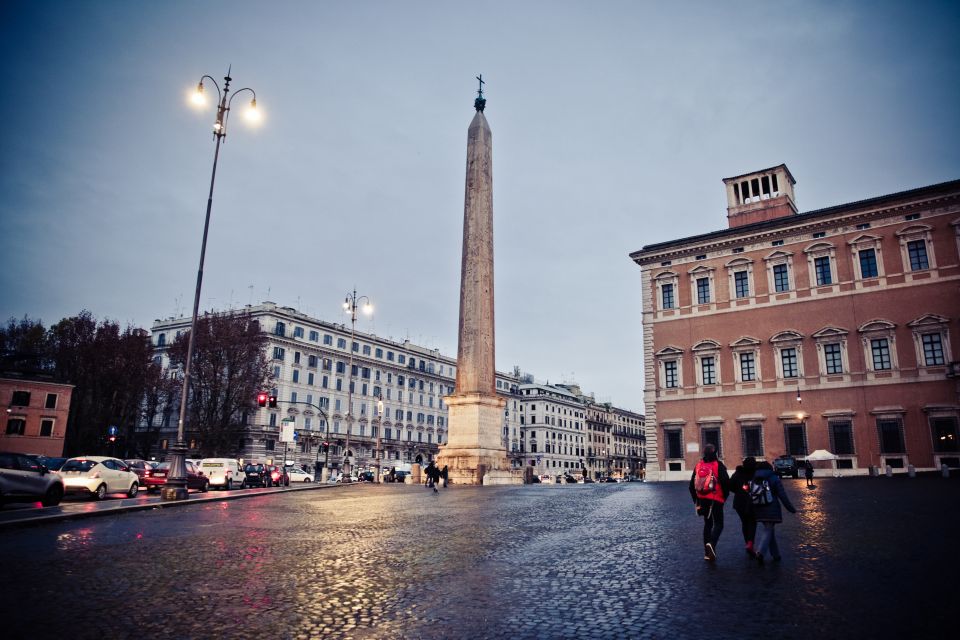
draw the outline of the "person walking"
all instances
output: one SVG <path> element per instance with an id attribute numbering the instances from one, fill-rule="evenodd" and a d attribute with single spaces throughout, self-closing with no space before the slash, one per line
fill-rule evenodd
<path id="1" fill-rule="evenodd" d="M 764 564 L 764 554 L 769 550 L 774 561 L 781 561 L 781 556 L 775 534 L 775 526 L 782 521 L 781 503 L 791 513 L 796 513 L 796 509 L 789 500 L 782 482 L 769 462 L 762 461 L 757 464 L 757 469 L 750 484 L 750 491 L 754 514 L 757 523 L 761 528 L 755 548 L 756 558 L 760 566 Z"/>
<path id="2" fill-rule="evenodd" d="M 427 488 L 433 488 L 436 492 L 434 474 L 437 470 L 435 465 L 433 461 L 430 461 L 424 471 L 426 478 L 426 484 Z"/>
<path id="3" fill-rule="evenodd" d="M 445 465 L 440 472 L 440 476 L 442 479 L 444 488 L 447 488 L 448 484 L 448 467 L 449 466 Z"/>
<path id="4" fill-rule="evenodd" d="M 752 456 L 744 459 L 741 465 L 738 465 L 730 480 L 730 490 L 734 494 L 733 507 L 739 516 L 741 523 L 741 528 L 746 552 L 751 558 L 755 557 L 754 547 L 757 524 L 754 516 L 753 507 L 750 495 L 750 484 L 757 467 L 756 459 Z"/>
<path id="5" fill-rule="evenodd" d="M 729 493 L 729 478 L 726 467 L 717 459 L 716 448 L 713 444 L 707 444 L 704 448 L 703 458 L 698 462 L 691 477 L 689 488 L 698 515 L 704 518 L 703 537 L 705 560 L 712 561 L 717 559 L 716 547 L 723 528 L 723 511 L 724 503 Z"/>
<path id="6" fill-rule="evenodd" d="M 804 464 L 804 471 L 806 482 L 806 488 L 813 488 L 814 486 L 813 480 L 814 472 L 813 466 L 809 460 L 806 460 Z"/>

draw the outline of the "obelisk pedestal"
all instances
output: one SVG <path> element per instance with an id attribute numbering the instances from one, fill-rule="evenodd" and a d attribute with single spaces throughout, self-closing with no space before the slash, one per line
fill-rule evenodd
<path id="1" fill-rule="evenodd" d="M 492 181 L 492 134 L 483 112 L 485 104 L 481 89 L 475 103 L 476 113 L 468 130 L 467 160 L 462 253 L 458 355 L 455 392 L 444 399 L 448 409 L 448 439 L 440 448 L 436 465 L 448 467 L 449 479 L 455 484 L 501 484 L 522 482 L 522 476 L 512 473 L 502 435 L 505 400 L 497 395 L 495 388 L 494 293 Z"/>

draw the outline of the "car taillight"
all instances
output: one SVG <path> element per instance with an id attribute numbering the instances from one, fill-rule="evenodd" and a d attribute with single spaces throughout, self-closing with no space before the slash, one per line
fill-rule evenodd
<path id="1" fill-rule="evenodd" d="M 145 470 L 144 473 L 144 477 L 150 477 L 151 473 L 149 470 Z"/>
<path id="2" fill-rule="evenodd" d="M 279 477 L 279 473 L 278 472 L 274 472 L 270 475 L 272 475 L 272 479 L 276 481 Z"/>

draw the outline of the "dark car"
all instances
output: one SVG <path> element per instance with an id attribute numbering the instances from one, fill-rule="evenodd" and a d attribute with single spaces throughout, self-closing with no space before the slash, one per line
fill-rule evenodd
<path id="1" fill-rule="evenodd" d="M 242 488 L 261 487 L 265 487 L 270 486 L 269 477 L 267 473 L 267 468 L 262 464 L 247 464 L 244 468 L 244 478 L 242 482 Z"/>
<path id="2" fill-rule="evenodd" d="M 773 465 L 774 469 L 778 476 L 782 478 L 789 476 L 793 478 L 799 478 L 799 466 L 797 461 L 793 456 L 783 455 L 774 460 Z"/>
<path id="3" fill-rule="evenodd" d="M 64 457 L 50 457 L 43 455 L 36 456 L 37 461 L 48 469 L 48 471 L 55 472 L 59 471 L 68 458 Z"/>
<path id="4" fill-rule="evenodd" d="M 149 471 L 149 475 L 145 475 L 141 482 L 146 486 L 148 492 L 159 491 L 161 487 L 165 485 L 169 471 L 170 466 L 170 462 L 163 462 L 153 469 Z M 187 485 L 188 489 L 194 489 L 206 493 L 209 489 L 209 480 L 190 460 L 185 460 L 187 475 Z"/>
<path id="5" fill-rule="evenodd" d="M 140 485 L 147 486 L 145 478 L 150 476 L 151 472 L 155 469 L 157 463 L 139 459 L 128 459 L 124 461 L 136 475 L 140 478 Z"/>
<path id="6" fill-rule="evenodd" d="M 375 476 L 374 472 L 370 471 L 363 471 L 358 473 L 358 482 L 372 482 L 375 480 Z"/>
<path id="7" fill-rule="evenodd" d="M 268 469 L 268 482 L 267 486 L 290 486 L 290 479 L 286 470 L 280 466 L 270 466 Z"/>

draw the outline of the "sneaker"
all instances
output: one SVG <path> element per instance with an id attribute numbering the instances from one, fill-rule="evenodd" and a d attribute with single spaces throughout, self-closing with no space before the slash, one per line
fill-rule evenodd
<path id="1" fill-rule="evenodd" d="M 711 543 L 705 543 L 705 559 L 713 561 L 717 558 L 715 550 Z"/>

